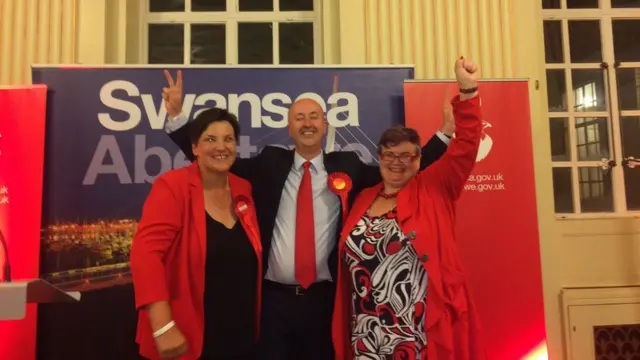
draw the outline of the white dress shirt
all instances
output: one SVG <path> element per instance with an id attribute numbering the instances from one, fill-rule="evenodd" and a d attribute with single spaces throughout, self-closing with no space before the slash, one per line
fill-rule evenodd
<path id="1" fill-rule="evenodd" d="M 285 183 L 277 213 L 273 235 L 266 279 L 284 284 L 297 284 L 295 277 L 295 243 L 297 204 L 298 191 L 303 175 L 303 165 L 306 160 L 296 152 L 294 156 L 294 162 Z M 323 152 L 311 160 L 310 172 L 311 176 L 313 203 L 317 281 L 332 280 L 328 265 L 328 258 L 335 245 L 338 220 L 340 215 L 340 199 L 330 191 L 327 185 L 328 175 L 323 162 Z"/>

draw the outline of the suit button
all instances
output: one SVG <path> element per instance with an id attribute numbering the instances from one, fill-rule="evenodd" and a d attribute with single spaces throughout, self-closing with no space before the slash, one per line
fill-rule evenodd
<path id="1" fill-rule="evenodd" d="M 409 237 L 412 241 L 413 240 L 416 238 L 416 231 L 412 231 L 409 233 Z"/>
<path id="2" fill-rule="evenodd" d="M 423 262 L 427 262 L 429 258 L 427 254 L 423 254 L 420 256 L 420 260 Z"/>

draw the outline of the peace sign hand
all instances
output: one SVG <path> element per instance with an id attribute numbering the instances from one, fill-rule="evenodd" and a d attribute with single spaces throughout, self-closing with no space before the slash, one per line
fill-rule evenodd
<path id="1" fill-rule="evenodd" d="M 182 111 L 182 71 L 178 70 L 175 83 L 169 71 L 165 69 L 164 73 L 168 83 L 169 87 L 164 87 L 162 93 L 163 99 L 165 103 L 165 107 L 170 119 L 175 119 Z"/>

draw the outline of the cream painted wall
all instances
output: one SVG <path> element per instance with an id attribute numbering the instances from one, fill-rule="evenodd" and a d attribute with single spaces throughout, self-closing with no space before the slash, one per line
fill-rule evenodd
<path id="1" fill-rule="evenodd" d="M 547 108 L 541 7 L 539 1 L 471 0 L 436 0 L 428 1 L 351 0 L 339 3 L 340 60 L 344 63 L 394 64 L 405 63 L 416 63 L 416 78 L 451 78 L 449 66 L 458 55 L 466 55 L 479 63 L 485 78 L 513 77 L 530 79 L 530 97 L 534 151 L 534 160 L 542 269 L 549 358 L 553 360 L 565 359 L 565 355 L 560 292 L 564 287 L 597 287 L 640 285 L 640 218 L 615 218 L 556 220 L 554 213 L 549 131 Z M 417 55 L 409 47 L 420 48 Z M 409 38 L 404 41 L 398 41 L 400 36 Z M 473 29 L 460 31 L 455 24 L 462 28 Z M 427 53 L 422 59 L 419 52 Z M 413 26 L 402 26 L 407 23 Z"/>
<path id="2" fill-rule="evenodd" d="M 77 0 L 78 21 L 77 44 L 77 55 L 76 62 L 80 64 L 102 64 L 105 62 L 106 46 L 106 4 L 107 0 Z"/>
<path id="3" fill-rule="evenodd" d="M 74 0 L 1 0 L 0 5 L 0 85 L 6 85 L 27 84 L 31 83 L 31 64 L 73 63 L 78 55 L 78 42 L 79 25 L 77 21 L 78 2 Z"/>
<path id="4" fill-rule="evenodd" d="M 107 28 L 106 3 L 126 0 L 0 0 L 0 85 L 31 84 L 31 64 L 103 64 L 106 59 Z"/>
<path id="5" fill-rule="evenodd" d="M 640 246 L 640 220 L 636 218 L 555 219 L 553 215 L 553 188 L 551 180 L 551 162 L 548 120 L 546 116 L 547 100 L 544 64 L 544 46 L 541 9 L 537 2 L 518 2 L 513 11 L 512 20 L 514 37 L 513 41 L 517 76 L 540 81 L 540 90 L 536 91 L 532 87 L 532 123 L 536 177 L 536 182 L 540 228 L 540 241 L 549 353 L 551 360 L 562 359 L 566 356 L 564 341 L 570 335 L 562 332 L 562 309 L 560 301 L 560 292 L 562 288 L 577 287 L 597 287 L 632 286 L 640 284 Z"/>

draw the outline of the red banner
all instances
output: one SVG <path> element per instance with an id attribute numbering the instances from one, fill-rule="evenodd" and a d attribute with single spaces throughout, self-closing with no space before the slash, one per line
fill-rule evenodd
<path id="1" fill-rule="evenodd" d="M 480 82 L 480 91 L 482 102 L 484 132 L 474 170 L 457 205 L 456 235 L 470 287 L 480 314 L 491 359 L 498 360 L 531 359 L 533 352 L 545 345 L 545 328 L 533 159 L 528 87 L 527 81 L 507 81 Z M 450 94 L 456 94 L 456 84 L 451 82 L 416 82 L 405 82 L 405 101 L 406 125 L 418 130 L 425 142 L 441 126 L 444 100 L 448 88 Z"/>
<path id="2" fill-rule="evenodd" d="M 12 280 L 35 278 L 39 277 L 39 262 L 44 146 L 46 102 L 46 85 L 0 88 L 0 108 L 2 112 L 0 116 L 0 228 L 7 242 Z M 17 359 L 26 360 L 35 359 L 36 341 L 36 305 L 29 305 L 24 320 L 0 321 L 0 359 Z M 5 254 L 0 246 L 0 265 L 4 265 Z"/>

